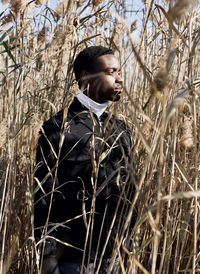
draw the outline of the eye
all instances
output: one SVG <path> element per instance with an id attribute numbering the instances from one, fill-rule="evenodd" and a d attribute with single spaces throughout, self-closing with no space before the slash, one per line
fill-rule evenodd
<path id="1" fill-rule="evenodd" d="M 115 72 L 115 70 L 113 69 L 108 69 L 107 72 L 109 75 L 113 75 Z"/>
<path id="2" fill-rule="evenodd" d="M 120 69 L 117 73 L 119 75 L 117 76 L 122 76 L 121 71 Z"/>
<path id="3" fill-rule="evenodd" d="M 116 78 L 116 76 L 120 76 L 121 78 L 121 70 L 119 70 L 115 68 L 107 68 L 105 71 L 106 74 L 110 75 L 114 75 Z"/>

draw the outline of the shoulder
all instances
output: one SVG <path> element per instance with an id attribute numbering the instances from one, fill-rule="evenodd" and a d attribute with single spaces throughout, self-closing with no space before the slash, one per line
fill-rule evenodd
<path id="1" fill-rule="evenodd" d="M 115 124 L 115 129 L 118 135 L 120 135 L 121 140 L 127 144 L 127 145 L 132 146 L 134 142 L 134 133 L 132 129 L 131 123 L 130 123 L 128 118 L 126 116 L 122 115 L 117 116 L 113 115 L 112 118 L 111 123 L 114 124 Z"/>
<path id="2" fill-rule="evenodd" d="M 41 129 L 40 133 L 45 133 L 43 134 L 50 135 L 52 133 L 60 130 L 63 122 L 63 110 L 60 111 L 46 121 L 44 123 Z"/>
<path id="3" fill-rule="evenodd" d="M 131 130 L 129 125 L 128 120 L 125 116 L 121 115 L 117 116 L 116 115 L 112 115 L 111 119 L 111 123 L 114 123 L 117 127 L 119 129 L 123 131 L 127 131 L 130 132 Z"/>
<path id="4" fill-rule="evenodd" d="M 80 112 L 81 111 L 80 106 L 80 104 L 76 98 L 74 98 L 74 99 L 70 105 L 66 112 L 64 111 L 66 110 L 62 109 L 43 123 L 42 129 L 48 134 L 56 130 L 56 131 L 61 129 L 63 124 L 63 122 L 69 121 L 71 119 L 76 115 L 76 112 Z"/>
<path id="5" fill-rule="evenodd" d="M 63 109 L 61 110 L 51 117 L 46 121 L 43 124 L 40 131 L 40 139 L 44 137 L 45 139 L 47 138 L 51 141 L 55 141 L 57 142 L 60 137 L 60 133 L 64 130 L 65 131 L 66 124 L 68 129 L 70 134 L 65 134 L 66 136 L 65 137 L 71 138 L 72 136 L 76 134 L 80 126 L 80 131 L 85 127 L 84 123 L 81 122 L 85 121 L 86 123 L 88 119 L 89 120 L 88 116 L 85 110 L 76 98 L 74 98 L 74 99 L 67 109 Z M 83 134 L 79 131 L 79 136 Z"/>

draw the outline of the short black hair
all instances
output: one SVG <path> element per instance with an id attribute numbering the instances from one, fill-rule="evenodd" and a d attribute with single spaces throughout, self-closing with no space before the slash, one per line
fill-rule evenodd
<path id="1" fill-rule="evenodd" d="M 92 65 L 95 60 L 99 57 L 103 55 L 109 54 L 113 54 L 114 56 L 114 52 L 109 48 L 101 46 L 90 46 L 81 51 L 76 57 L 73 67 L 76 80 L 79 81 L 81 72 L 84 70 L 89 71 L 91 71 Z"/>

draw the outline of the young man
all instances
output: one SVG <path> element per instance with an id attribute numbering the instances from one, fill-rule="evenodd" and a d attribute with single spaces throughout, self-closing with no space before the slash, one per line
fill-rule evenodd
<path id="1" fill-rule="evenodd" d="M 118 119 L 106 110 L 110 102 L 120 100 L 122 90 L 122 81 L 119 63 L 112 50 L 101 46 L 93 46 L 85 49 L 79 53 L 74 62 L 74 73 L 79 86 L 79 90 L 67 112 L 62 110 L 43 124 L 38 144 L 36 160 L 37 168 L 35 175 L 36 186 L 35 193 L 35 233 L 38 243 L 43 243 L 41 250 L 42 258 L 42 274 L 51 274 L 93 273 L 100 269 L 100 273 L 106 272 L 106 265 L 117 242 L 117 237 L 123 233 L 123 225 L 133 196 L 134 186 L 133 177 L 130 173 L 134 168 L 131 153 L 132 149 L 132 138 L 130 130 L 124 121 Z"/>

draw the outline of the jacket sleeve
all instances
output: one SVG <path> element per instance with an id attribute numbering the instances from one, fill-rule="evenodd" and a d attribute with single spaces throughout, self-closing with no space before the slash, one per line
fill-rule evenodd
<path id="1" fill-rule="evenodd" d="M 78 125 L 73 126 L 76 122 L 72 122 L 69 129 L 62 129 L 62 116 L 55 119 L 51 119 L 44 124 L 40 133 L 40 137 L 38 143 L 36 155 L 35 188 L 35 192 L 34 196 L 35 202 L 34 208 L 35 218 L 35 233 L 36 237 L 40 237 L 42 227 L 45 225 L 50 205 L 51 205 L 51 210 L 49 216 L 49 226 L 67 219 L 71 216 L 73 212 L 77 210 L 77 193 L 83 190 L 83 180 L 85 188 L 89 189 L 91 186 L 90 182 L 91 172 L 90 143 L 91 133 L 85 127 Z M 60 208 L 71 206 L 70 205 L 72 199 L 76 205 L 76 206 L 68 211 L 60 210 Z M 63 135 L 62 146 L 59 145 L 61 137 Z M 84 128 L 86 132 L 83 132 Z"/>
<path id="2" fill-rule="evenodd" d="M 55 177 L 57 158 L 57 151 L 56 147 L 58 146 L 59 140 L 59 136 L 58 131 L 54 125 L 47 123 L 42 128 L 40 132 L 40 136 L 38 142 L 36 154 L 36 168 L 34 176 L 35 187 L 34 190 L 34 217 L 35 233 L 36 237 L 40 237 L 42 228 L 45 224 L 48 213 L 51 194 L 54 183 L 56 184 Z"/>

